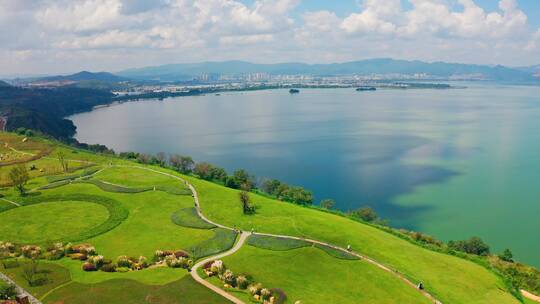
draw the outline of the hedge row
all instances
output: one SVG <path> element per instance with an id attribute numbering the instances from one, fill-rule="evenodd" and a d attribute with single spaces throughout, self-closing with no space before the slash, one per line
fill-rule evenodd
<path id="1" fill-rule="evenodd" d="M 214 255 L 228 250 L 233 247 L 237 236 L 237 232 L 230 230 L 222 228 L 214 228 L 215 235 L 210 239 L 208 239 L 188 249 L 191 253 L 195 261 L 196 260 L 208 256 Z"/>
<path id="2" fill-rule="evenodd" d="M 312 243 L 304 240 L 292 239 L 279 237 L 260 235 L 251 235 L 247 241 L 248 245 L 268 250 L 283 251 L 297 249 L 299 248 L 312 246 Z"/>
<path id="3" fill-rule="evenodd" d="M 59 175 L 47 176 L 47 178 L 46 178 L 49 183 L 53 183 L 61 181 L 72 180 L 89 176 L 95 173 L 101 169 L 98 167 L 91 167 L 93 168 L 88 168 L 79 173 L 75 174 L 65 175 Z"/>
<path id="4" fill-rule="evenodd" d="M 76 235 L 61 239 L 50 241 L 57 242 L 78 242 L 100 235 L 113 229 L 125 220 L 129 216 L 129 211 L 119 202 L 113 199 L 105 197 L 85 194 L 58 194 L 56 195 L 38 196 L 26 198 L 23 202 L 24 205 L 30 205 L 51 202 L 73 201 L 86 202 L 90 202 L 102 205 L 108 210 L 109 216 L 105 222 L 89 230 L 80 233 Z"/>
<path id="5" fill-rule="evenodd" d="M 207 222 L 200 218 L 197 212 L 196 208 L 192 207 L 193 208 L 187 208 L 181 209 L 175 212 L 171 216 L 171 221 L 177 225 L 190 228 L 203 229 L 210 229 L 218 227 Z"/>

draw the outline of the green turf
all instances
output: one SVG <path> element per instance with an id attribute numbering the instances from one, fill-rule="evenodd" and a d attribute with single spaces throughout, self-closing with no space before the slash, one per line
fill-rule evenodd
<path id="1" fill-rule="evenodd" d="M 216 228 L 216 226 L 207 222 L 200 218 L 195 208 L 191 207 L 192 208 L 187 208 L 181 209 L 175 212 L 171 216 L 171 221 L 176 224 L 180 226 L 192 228 L 203 229 L 209 229 Z"/>
<path id="2" fill-rule="evenodd" d="M 190 277 L 184 278 L 162 286 L 148 285 L 142 284 L 135 281 L 123 279 L 117 279 L 101 283 L 89 285 L 75 282 L 59 289 L 47 296 L 44 300 L 44 304 L 95 304 L 99 303 L 108 304 L 203 304 L 214 304 L 229 303 L 226 299 L 216 294 L 197 283 Z"/>
<path id="3" fill-rule="evenodd" d="M 93 229 L 106 221 L 109 216 L 107 209 L 103 206 L 95 203 L 75 201 L 66 201 L 62 202 L 51 202 L 15 208 L 4 212 L 0 213 L 0 221 L 3 227 L 0 230 L 0 240 L 25 243 L 26 244 L 39 243 L 43 243 L 49 240 L 54 240 L 75 238 L 86 231 Z M 4 223 L 15 223 L 12 225 L 4 225 Z"/>
<path id="4" fill-rule="evenodd" d="M 50 290 L 65 283 L 70 281 L 70 275 L 68 270 L 60 266 L 49 263 L 45 263 L 39 262 L 37 270 L 36 281 L 32 287 L 23 279 L 23 268 L 27 261 L 21 261 L 18 267 L 4 269 L 0 262 L 0 270 L 7 275 L 28 292 L 38 298 L 45 294 Z"/>
<path id="5" fill-rule="evenodd" d="M 307 247 L 285 251 L 273 251 L 247 246 L 233 255 L 223 259 L 226 266 L 234 272 L 251 274 L 256 282 L 261 282 L 265 287 L 282 289 L 286 293 L 290 303 L 297 301 L 304 303 L 338 303 L 342 304 L 353 303 L 430 303 L 419 292 L 411 288 L 393 276 L 362 260 L 352 261 L 336 259 L 313 247 Z"/>
<path id="6" fill-rule="evenodd" d="M 201 242 L 198 244 L 188 249 L 195 259 L 199 259 L 208 256 L 212 255 L 228 250 L 233 247 L 237 236 L 237 233 L 233 231 L 221 228 L 215 228 L 213 230 L 215 234 L 212 238 Z"/>
<path id="7" fill-rule="evenodd" d="M 102 223 L 88 230 L 62 238 L 54 239 L 47 234 L 43 234 L 43 237 L 51 241 L 69 241 L 73 242 L 80 241 L 102 234 L 116 227 L 117 226 L 128 217 L 129 211 L 117 201 L 108 197 L 78 192 L 63 191 L 52 194 L 48 191 L 48 195 L 41 195 L 27 198 L 22 202 L 26 205 L 42 204 L 52 202 L 68 202 L 72 201 L 85 202 L 90 202 L 101 205 L 106 208 L 109 214 L 108 218 Z M 74 223 L 86 221 L 76 215 L 75 216 L 71 216 L 69 221 Z M 61 216 L 69 216 L 69 213 L 63 211 Z"/>
<path id="8" fill-rule="evenodd" d="M 259 248 L 279 251 L 290 250 L 295 249 L 303 247 L 311 247 L 313 243 L 302 240 L 291 239 L 276 237 L 260 235 L 250 235 L 246 243 L 250 245 Z"/>
<path id="9" fill-rule="evenodd" d="M 52 183 L 69 180 L 73 180 L 86 177 L 96 173 L 96 172 L 100 170 L 100 168 L 96 167 L 91 167 L 93 168 L 88 168 L 75 173 L 58 175 L 47 176 L 46 178 L 48 182 Z"/>
<path id="10" fill-rule="evenodd" d="M 352 249 L 367 255 L 404 274 L 416 282 L 423 282 L 428 290 L 444 303 L 518 303 L 507 291 L 506 287 L 499 277 L 477 264 L 452 256 L 427 250 L 378 229 L 336 215 L 277 201 L 254 194 L 251 195 L 254 205 L 258 208 L 256 214 L 248 216 L 243 215 L 241 204 L 239 204 L 237 191 L 191 177 L 184 177 L 193 183 L 199 194 L 203 213 L 213 221 L 226 225 L 239 227 L 245 230 L 253 229 L 262 232 L 297 236 L 325 241 L 343 247 L 352 244 Z"/>
<path id="11" fill-rule="evenodd" d="M 339 259 L 352 260 L 356 260 L 360 259 L 359 257 L 350 253 L 340 250 L 328 246 L 317 244 L 315 244 L 314 247 L 319 249 L 325 252 L 331 256 Z"/>

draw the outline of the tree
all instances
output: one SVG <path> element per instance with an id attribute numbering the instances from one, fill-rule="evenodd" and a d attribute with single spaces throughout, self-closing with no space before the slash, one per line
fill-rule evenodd
<path id="1" fill-rule="evenodd" d="M 61 166 L 63 172 L 66 173 L 68 172 L 68 162 L 69 161 L 65 160 L 65 156 L 63 152 L 61 151 L 59 152 L 58 153 L 58 159 Z"/>
<path id="2" fill-rule="evenodd" d="M 321 207 L 327 209 L 332 209 L 335 205 L 335 201 L 331 199 L 325 199 L 321 201 L 320 204 Z"/>
<path id="3" fill-rule="evenodd" d="M 188 156 L 184 156 L 176 154 L 177 155 L 171 155 L 169 160 L 171 164 L 174 168 L 182 173 L 187 174 L 191 173 L 194 169 L 195 163 L 192 158 Z"/>
<path id="4" fill-rule="evenodd" d="M 238 189 L 247 185 L 250 189 L 254 187 L 254 181 L 253 177 L 248 174 L 246 170 L 241 169 L 234 172 L 233 175 L 226 180 L 226 186 L 231 188 Z"/>
<path id="5" fill-rule="evenodd" d="M 158 165 L 160 166 L 164 166 L 165 164 L 166 158 L 167 160 L 166 155 L 164 152 L 160 152 L 156 154 L 155 159 Z"/>
<path id="6" fill-rule="evenodd" d="M 353 216 L 367 222 L 372 222 L 378 219 L 378 215 L 376 213 L 371 207 L 366 206 L 361 208 L 360 208 L 349 213 Z"/>
<path id="7" fill-rule="evenodd" d="M 38 263 L 35 259 L 31 259 L 30 262 L 24 264 L 22 272 L 22 276 L 24 280 L 28 283 L 29 286 L 33 286 L 35 282 L 36 275 L 38 274 Z"/>
<path id="8" fill-rule="evenodd" d="M 26 167 L 22 164 L 20 164 L 12 169 L 9 173 L 9 177 L 11 181 L 15 188 L 19 191 L 21 195 L 25 195 L 25 186 L 29 179 L 28 171 L 27 171 Z"/>
<path id="9" fill-rule="evenodd" d="M 245 191 L 241 191 L 239 194 L 239 198 L 241 203 L 242 203 L 243 211 L 244 214 L 249 215 L 255 213 L 255 209 L 251 204 L 249 193 Z"/>
<path id="10" fill-rule="evenodd" d="M 279 180 L 275 179 L 267 179 L 262 182 L 261 189 L 262 191 L 271 195 L 277 196 L 279 187 L 282 183 Z"/>
<path id="11" fill-rule="evenodd" d="M 510 249 L 505 249 L 499 256 L 500 259 L 507 262 L 513 262 L 513 255 Z"/>
<path id="12" fill-rule="evenodd" d="M 468 240 L 456 241 L 450 241 L 447 246 L 451 249 L 467 253 L 482 256 L 487 256 L 490 252 L 490 247 L 478 237 L 472 237 Z"/>
<path id="13" fill-rule="evenodd" d="M 143 153 L 139 153 L 141 154 L 138 154 L 137 159 L 138 162 L 144 164 L 149 164 L 151 160 L 151 156 L 147 154 Z"/>
<path id="14" fill-rule="evenodd" d="M 11 284 L 2 284 L 2 282 L 0 282 L 0 300 L 13 300 L 16 298 L 17 294 L 16 288 L 15 285 Z"/>
<path id="15" fill-rule="evenodd" d="M 200 177 L 201 178 L 207 180 L 211 180 L 212 174 L 211 175 L 212 169 L 212 165 L 206 162 L 200 162 L 202 163 L 197 163 L 194 169 L 194 173 Z"/>

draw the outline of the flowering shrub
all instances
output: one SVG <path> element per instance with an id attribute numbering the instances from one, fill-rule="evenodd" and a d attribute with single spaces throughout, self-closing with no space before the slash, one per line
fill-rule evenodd
<path id="1" fill-rule="evenodd" d="M 213 262 L 210 268 L 211 272 L 216 273 L 214 274 L 219 274 L 223 273 L 224 269 L 224 265 L 222 261 L 221 260 L 217 260 Z"/>
<path id="2" fill-rule="evenodd" d="M 186 258 L 190 256 L 184 251 L 180 250 L 177 251 L 173 254 L 178 258 L 182 257 Z"/>
<path id="3" fill-rule="evenodd" d="M 236 284 L 236 279 L 234 273 L 229 269 L 228 269 L 223 273 L 222 278 L 222 280 L 227 284 L 232 285 L 230 286 L 235 286 Z"/>
<path id="4" fill-rule="evenodd" d="M 106 263 L 108 264 L 103 264 L 103 266 L 101 266 L 100 270 L 106 272 L 114 272 L 116 271 L 116 267 L 115 265 L 111 263 Z"/>
<path id="5" fill-rule="evenodd" d="M 142 268 L 147 268 L 149 265 L 149 263 L 146 257 L 142 256 L 140 256 L 138 260 L 138 264 L 142 266 Z"/>
<path id="6" fill-rule="evenodd" d="M 21 252 L 24 257 L 29 258 L 35 259 L 39 257 L 41 254 L 41 247 L 34 245 L 26 245 L 21 247 Z"/>
<path id="7" fill-rule="evenodd" d="M 90 256 L 88 259 L 88 263 L 90 263 L 94 265 L 98 268 L 102 266 L 104 261 L 104 257 L 101 255 L 97 255 L 95 256 Z"/>
<path id="8" fill-rule="evenodd" d="M 264 289 L 261 289 L 260 293 L 262 300 L 269 300 L 272 294 L 271 291 L 266 288 L 262 288 Z"/>
<path id="9" fill-rule="evenodd" d="M 254 283 L 256 284 L 249 285 L 248 290 L 251 295 L 255 295 L 259 294 L 260 290 L 262 289 L 262 285 L 259 283 Z"/>
<path id="10" fill-rule="evenodd" d="M 3 257 L 14 257 L 18 256 L 15 245 L 9 242 L 4 242 L 0 241 L 0 258 Z"/>
<path id="11" fill-rule="evenodd" d="M 236 280 L 237 287 L 241 289 L 245 289 L 247 288 L 249 284 L 249 281 L 246 277 L 246 276 L 241 275 L 237 277 Z"/>
<path id="12" fill-rule="evenodd" d="M 117 264 L 119 268 L 125 267 L 130 269 L 132 262 L 127 256 L 119 256 L 117 259 Z"/>
<path id="13" fill-rule="evenodd" d="M 85 262 L 82 267 L 84 271 L 96 271 L 97 269 L 96 265 L 93 264 L 89 262 Z"/>

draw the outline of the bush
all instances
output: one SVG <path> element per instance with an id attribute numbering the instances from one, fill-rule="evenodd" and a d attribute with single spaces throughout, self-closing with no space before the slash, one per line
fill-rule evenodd
<path id="1" fill-rule="evenodd" d="M 378 216 L 374 210 L 370 207 L 366 206 L 349 212 L 349 214 L 353 217 L 359 218 L 360 219 L 366 222 L 372 222 L 378 219 Z"/>
<path id="2" fill-rule="evenodd" d="M 271 290 L 272 294 L 275 298 L 274 304 L 282 304 L 286 302 L 287 298 L 287 297 L 284 291 L 278 288 L 274 288 L 272 289 Z"/>
<path id="3" fill-rule="evenodd" d="M 96 271 L 97 269 L 96 265 L 92 263 L 88 262 L 85 262 L 82 267 L 83 270 L 86 271 Z"/>
<path id="4" fill-rule="evenodd" d="M 17 293 L 15 285 L 11 284 L 6 284 L 2 281 L 0 281 L 0 300 L 14 300 L 17 295 Z"/>
<path id="5" fill-rule="evenodd" d="M 116 265 L 112 264 L 114 263 L 109 263 L 107 264 L 103 264 L 105 265 L 101 266 L 100 270 L 104 272 L 115 272 L 116 270 Z"/>
<path id="6" fill-rule="evenodd" d="M 124 268 L 122 267 L 129 268 L 130 268 L 132 263 L 132 261 L 126 256 L 119 256 L 117 259 L 117 264 L 119 268 Z"/>
<path id="7" fill-rule="evenodd" d="M 462 241 L 451 241 L 448 243 L 448 247 L 453 250 L 459 251 L 467 253 L 481 256 L 485 256 L 489 255 L 490 251 L 490 247 L 485 243 L 478 237 L 471 237 L 470 239 Z"/>
<path id="8" fill-rule="evenodd" d="M 246 289 L 248 287 L 249 283 L 249 281 L 246 276 L 242 275 L 241 275 L 237 277 L 236 280 L 237 287 L 241 289 Z"/>
<path id="9" fill-rule="evenodd" d="M 125 273 L 130 271 L 131 269 L 128 267 L 117 267 L 116 270 L 116 272 L 121 273 Z"/>

